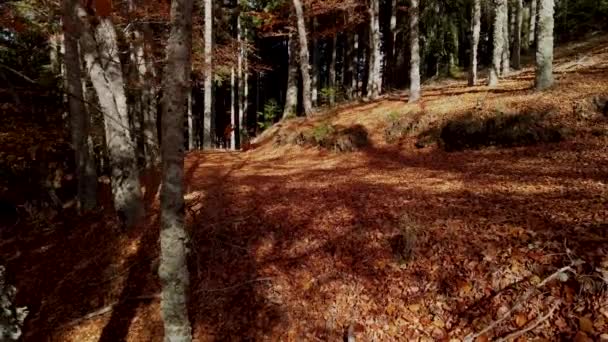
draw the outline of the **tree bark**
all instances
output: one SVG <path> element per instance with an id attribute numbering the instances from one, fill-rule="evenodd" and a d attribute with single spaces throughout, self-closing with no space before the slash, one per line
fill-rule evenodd
<path id="1" fill-rule="evenodd" d="M 159 140 L 158 136 L 157 119 L 158 114 L 157 103 L 158 85 L 156 67 L 154 61 L 153 51 L 155 48 L 153 33 L 148 25 L 144 24 L 143 30 L 144 38 L 144 53 L 143 60 L 141 64 L 145 70 L 140 70 L 143 74 L 143 87 L 141 96 L 143 117 L 143 130 L 146 168 L 155 168 L 160 162 Z"/>
<path id="2" fill-rule="evenodd" d="M 535 45 L 533 45 L 536 39 L 536 23 L 538 15 L 537 10 L 537 1 L 539 0 L 531 0 L 530 3 L 530 10 L 529 29 L 528 44 L 530 47 Z"/>
<path id="3" fill-rule="evenodd" d="M 354 33 L 352 37 L 353 41 L 352 48 L 353 46 L 351 64 L 352 69 L 351 90 L 351 99 L 354 99 L 358 97 L 360 80 L 361 79 L 359 69 L 360 53 L 361 53 L 359 48 L 360 44 L 359 39 L 359 33 Z"/>
<path id="4" fill-rule="evenodd" d="M 316 30 L 318 25 L 316 17 L 312 19 L 312 48 L 310 52 L 311 56 L 311 92 L 312 106 L 317 108 L 318 104 L 319 75 L 319 62 L 320 60 L 318 44 L 319 44 L 318 40 L 315 36 Z"/>
<path id="5" fill-rule="evenodd" d="M 523 0 L 516 0 L 516 7 L 514 12 L 515 14 L 515 25 L 514 32 L 512 32 L 514 39 L 512 56 L 513 64 L 512 62 L 514 68 L 519 70 L 521 67 L 521 40 L 522 32 L 523 10 Z"/>
<path id="6" fill-rule="evenodd" d="M 91 119 L 86 108 L 81 75 L 81 61 L 78 48 L 78 40 L 80 36 L 80 27 L 77 22 L 77 13 L 76 0 L 62 0 L 62 16 L 64 36 L 65 54 L 64 58 L 66 83 L 71 122 L 71 130 L 72 144 L 75 152 L 76 170 L 76 175 L 78 183 L 77 193 L 78 205 L 79 210 L 88 211 L 94 209 L 97 204 L 97 175 L 94 155 L 90 154 L 89 137 Z"/>
<path id="7" fill-rule="evenodd" d="M 190 87 L 187 91 L 187 111 L 186 116 L 187 114 L 188 134 L 188 150 L 191 151 L 195 149 L 195 127 L 193 111 L 193 101 L 192 90 Z"/>
<path id="8" fill-rule="evenodd" d="M 214 120 L 212 111 L 213 91 L 213 77 L 214 73 L 213 69 L 213 5 L 212 0 L 204 0 L 204 67 L 204 77 L 203 84 L 204 89 L 203 128 L 203 149 L 209 149 L 213 147 L 214 131 Z"/>
<path id="9" fill-rule="evenodd" d="M 301 0 L 293 0 L 294 7 L 296 12 L 300 53 L 300 65 L 303 87 L 303 104 L 305 115 L 309 118 L 313 113 L 312 108 L 311 85 L 311 81 L 309 69 L 310 68 L 309 61 L 308 43 L 307 40 L 305 22 L 302 4 Z"/>
<path id="10" fill-rule="evenodd" d="M 536 74 L 535 85 L 537 90 L 543 90 L 552 86 L 554 82 L 553 69 L 552 63 L 553 65 L 554 31 L 554 0 L 540 0 L 538 4 L 538 13 L 539 19 L 537 28 L 538 32 L 536 46 Z"/>
<path id="11" fill-rule="evenodd" d="M 494 87 L 498 85 L 498 79 L 500 74 L 501 68 L 502 56 L 505 42 L 504 41 L 503 25 L 504 26 L 503 14 L 506 9 L 506 0 L 497 0 L 495 3 L 493 38 L 493 45 L 492 64 L 490 68 L 489 75 L 488 84 L 490 87 Z"/>
<path id="12" fill-rule="evenodd" d="M 241 16 L 240 14 L 237 18 L 237 41 L 238 45 L 237 68 L 238 89 L 237 110 L 236 125 L 233 126 L 233 131 L 235 135 L 236 148 L 239 148 L 240 142 L 239 132 L 241 125 L 243 121 L 244 109 L 244 88 L 247 86 L 244 82 L 244 72 L 243 68 L 245 56 L 244 57 L 245 50 L 245 46 L 243 38 L 243 32 Z"/>
<path id="13" fill-rule="evenodd" d="M 368 8 L 370 17 L 369 46 L 370 51 L 369 55 L 368 86 L 368 97 L 371 99 L 377 99 L 381 92 L 382 83 L 381 72 L 381 56 L 380 47 L 381 43 L 380 34 L 380 25 L 379 21 L 380 13 L 380 9 L 379 0 L 371 0 Z"/>
<path id="14" fill-rule="evenodd" d="M 337 87 L 336 86 L 336 70 L 337 48 L 337 34 L 334 34 L 332 41 L 331 59 L 329 65 L 329 90 L 330 88 L 329 97 L 329 103 L 331 107 L 335 104 Z"/>
<path id="15" fill-rule="evenodd" d="M 410 13 L 410 52 L 411 50 L 410 59 L 410 86 L 409 103 L 417 102 L 420 98 L 421 89 L 420 80 L 420 56 L 419 49 L 420 51 L 419 40 L 419 0 L 411 0 Z"/>
<path id="16" fill-rule="evenodd" d="M 395 86 L 394 81 L 395 77 L 394 77 L 396 61 L 395 58 L 396 49 L 397 7 L 397 0 L 391 0 L 390 15 L 389 30 L 388 34 L 386 38 L 385 61 L 383 88 L 392 88 Z"/>
<path id="17" fill-rule="evenodd" d="M 230 70 L 230 124 L 232 128 L 236 127 L 236 113 L 235 109 L 236 103 L 236 76 L 235 69 L 233 66 Z M 230 136 L 230 149 L 235 150 L 236 148 L 236 135 L 233 129 Z"/>
<path id="18" fill-rule="evenodd" d="M 128 227 L 134 226 L 144 213 L 137 163 L 136 151 L 129 128 L 129 121 L 123 75 L 119 57 L 115 29 L 109 18 L 105 17 L 98 18 L 99 22 L 95 28 L 95 34 L 92 33 L 92 28 L 89 22 L 88 15 L 83 8 L 78 8 L 78 15 L 83 26 L 82 35 L 80 41 L 87 67 L 87 71 L 95 88 L 104 117 L 104 126 L 110 161 L 112 190 L 115 208 L 124 225 Z"/>
<path id="19" fill-rule="evenodd" d="M 481 0 L 474 0 L 472 11 L 472 18 L 471 27 L 472 33 L 471 54 L 471 58 L 469 74 L 468 83 L 469 86 L 475 86 L 477 83 L 478 54 L 478 50 L 480 34 L 481 22 Z"/>
<path id="20" fill-rule="evenodd" d="M 288 40 L 288 57 L 289 61 L 287 82 L 286 97 L 283 114 L 283 119 L 296 116 L 298 95 L 298 67 L 297 48 L 298 44 L 294 35 L 290 33 Z"/>
<path id="21" fill-rule="evenodd" d="M 166 50 L 167 60 L 163 77 L 162 122 L 162 144 L 161 148 L 162 160 L 161 218 L 160 244 L 161 252 L 158 273 L 162 284 L 161 307 L 161 314 L 164 322 L 165 342 L 187 342 L 192 340 L 190 323 L 188 317 L 187 305 L 189 285 L 189 273 L 187 268 L 188 236 L 185 227 L 184 190 L 183 186 L 184 176 L 183 126 L 185 103 L 190 82 L 192 39 L 192 0 L 173 0 L 171 7 L 171 29 Z"/>
<path id="22" fill-rule="evenodd" d="M 508 11 L 509 13 L 509 0 L 506 0 L 504 10 L 502 13 L 503 24 L 502 29 L 503 27 L 503 49 L 501 57 L 501 74 L 503 77 L 506 76 L 510 73 L 510 34 L 509 25 L 510 27 Z"/>

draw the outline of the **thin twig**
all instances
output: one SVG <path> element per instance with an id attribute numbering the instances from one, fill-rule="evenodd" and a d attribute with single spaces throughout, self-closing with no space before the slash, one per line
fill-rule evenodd
<path id="1" fill-rule="evenodd" d="M 525 328 L 521 330 L 512 333 L 498 340 L 497 342 L 504 342 L 514 340 L 528 332 L 533 330 L 537 327 L 543 322 L 550 318 L 562 302 L 558 300 L 552 307 L 546 315 L 537 317 L 534 321 Z"/>
<path id="2" fill-rule="evenodd" d="M 561 268 L 546 278 L 540 283 L 534 287 L 529 288 L 517 301 L 509 311 L 508 311 L 501 317 L 480 331 L 480 332 L 468 335 L 464 340 L 464 342 L 472 342 L 478 337 L 494 329 L 498 325 L 508 318 L 515 312 L 516 312 L 523 303 L 529 300 L 529 299 L 535 291 L 543 287 L 548 283 L 553 280 L 557 278 L 562 274 L 568 271 L 575 273 L 572 266 L 576 265 L 580 263 L 580 260 L 570 265 Z"/>

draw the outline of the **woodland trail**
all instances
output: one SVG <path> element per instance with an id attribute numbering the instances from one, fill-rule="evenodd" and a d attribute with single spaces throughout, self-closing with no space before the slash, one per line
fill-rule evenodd
<path id="1" fill-rule="evenodd" d="M 482 86 L 467 90 L 461 80 L 425 87 L 423 109 L 392 98 L 340 108 L 312 121 L 292 120 L 279 129 L 309 125 L 324 120 L 343 125 L 361 124 L 369 133 L 371 145 L 354 153 L 338 153 L 294 146 L 273 147 L 273 130 L 262 137 L 258 148 L 245 152 L 193 152 L 187 156 L 185 166 L 188 225 L 191 235 L 191 317 L 198 341 L 225 340 L 338 340 L 351 323 L 362 340 L 389 341 L 460 339 L 485 327 L 507 309 L 527 288 L 570 262 L 569 257 L 581 258 L 589 265 L 605 265 L 608 226 L 608 139 L 571 118 L 572 102 L 608 89 L 607 44 L 592 56 L 596 62 L 563 71 L 555 89 L 540 95 L 529 89 L 530 69 L 514 74 L 493 92 Z M 62 341 L 160 341 L 163 324 L 158 314 L 158 282 L 154 273 L 158 233 L 158 215 L 153 209 L 146 224 L 125 235 L 96 233 L 113 229 L 113 223 L 95 217 L 89 222 L 78 222 L 79 230 L 63 230 L 21 241 L 22 246 L 4 246 L 24 251 L 14 262 L 25 270 L 18 280 L 20 295 L 32 302 L 40 300 L 27 327 L 27 340 L 37 341 L 49 334 Z M 383 142 L 380 116 L 395 110 L 431 112 L 447 120 L 477 106 L 481 100 L 487 113 L 501 106 L 510 110 L 555 110 L 557 118 L 578 129 L 576 136 L 557 143 L 511 148 L 491 148 L 448 153 L 437 147 L 415 149 L 407 137 L 395 145 Z M 581 329 L 573 314 L 592 321 L 591 334 L 598 334 L 608 328 L 606 292 L 592 292 L 576 281 L 558 284 L 524 304 L 521 310 L 494 331 L 494 338 L 521 328 L 550 309 L 554 297 L 566 302 L 534 335 L 552 340 L 574 335 Z M 75 324 L 67 323 L 110 304 L 112 310 Z M 563 50 L 561 66 L 572 60 Z M 586 265 L 581 274 L 594 271 Z"/>

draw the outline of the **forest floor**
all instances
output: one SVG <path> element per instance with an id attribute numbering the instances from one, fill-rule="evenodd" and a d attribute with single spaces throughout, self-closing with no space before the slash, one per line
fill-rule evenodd
<path id="1" fill-rule="evenodd" d="M 460 340 L 499 321 L 494 328 L 479 337 L 479 341 L 495 340 L 517 331 L 529 330 L 518 341 L 601 340 L 608 328 L 608 117 L 580 118 L 573 106 L 597 94 L 608 94 L 608 39 L 596 39 L 559 48 L 556 61 L 556 87 L 543 93 L 534 92 L 532 65 L 514 72 L 495 88 L 467 87 L 465 79 L 447 80 L 424 85 L 421 104 L 407 104 L 407 94 L 396 93 L 373 102 L 345 105 L 310 120 L 293 119 L 272 129 L 248 152 L 192 152 L 186 158 L 188 226 L 192 237 L 190 315 L 198 341 L 225 340 L 340 340 L 349 326 L 361 341 Z M 26 341 L 161 341 L 162 331 L 158 296 L 160 289 L 155 271 L 158 253 L 157 177 L 144 177 L 150 209 L 146 224 L 124 235 L 104 216 L 68 219 L 58 228 L 0 244 L 2 255 L 11 255 L 11 268 L 15 270 L 20 303 L 32 309 L 26 325 Z M 472 111 L 488 115 L 497 111 L 551 112 L 551 119 L 570 128 L 572 135 L 560 142 L 508 148 L 486 148 L 448 153 L 436 145 L 418 149 L 410 136 L 388 144 L 383 137 L 388 114 L 430 116 L 429 125 L 454 119 Z M 360 125 L 369 133 L 369 146 L 353 153 L 339 153 L 317 148 L 272 144 L 279 131 L 316 125 L 319 121 L 344 126 Z M 559 273 L 559 281 L 542 281 L 569 264 L 576 273 Z"/>

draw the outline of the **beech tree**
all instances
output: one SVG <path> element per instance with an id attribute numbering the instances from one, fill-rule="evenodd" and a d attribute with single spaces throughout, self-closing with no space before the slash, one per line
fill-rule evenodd
<path id="1" fill-rule="evenodd" d="M 419 49 L 420 51 L 419 40 L 419 0 L 411 0 L 411 5 L 409 9 L 409 15 L 410 21 L 409 25 L 410 31 L 410 87 L 409 102 L 415 102 L 419 100 L 421 91 L 420 86 L 420 56 Z"/>
<path id="2" fill-rule="evenodd" d="M 293 3 L 297 20 L 297 29 L 299 41 L 299 49 L 300 65 L 303 87 L 303 103 L 304 111 L 306 116 L 312 116 L 312 112 L 311 79 L 309 69 L 310 67 L 309 62 L 309 55 L 306 31 L 304 14 L 301 0 L 293 0 Z"/>
<path id="3" fill-rule="evenodd" d="M 502 65 L 505 41 L 504 40 L 504 31 L 503 27 L 505 23 L 504 18 L 506 11 L 506 0 L 496 0 L 494 6 L 494 18 L 493 39 L 493 43 L 492 64 L 489 71 L 488 85 L 492 87 L 497 86 L 499 76 L 501 73 L 501 69 Z"/>
<path id="4" fill-rule="evenodd" d="M 539 0 L 538 5 L 538 30 L 536 46 L 536 72 L 535 85 L 537 90 L 543 90 L 552 86 L 554 82 L 553 71 L 553 57 L 554 39 L 553 35 L 554 25 L 554 0 Z"/>
<path id="5" fill-rule="evenodd" d="M 513 34 L 514 38 L 512 60 L 512 64 L 515 69 L 521 69 L 521 48 L 522 50 L 521 41 L 522 32 L 523 10 L 523 0 L 515 0 L 515 28 Z"/>
<path id="6" fill-rule="evenodd" d="M 136 151 L 129 126 L 129 118 L 122 67 L 118 53 L 118 46 L 116 32 L 110 17 L 103 13 L 96 17 L 95 22 L 91 22 L 91 18 L 81 6 L 78 10 L 78 15 L 82 29 L 80 44 L 86 62 L 87 72 L 96 91 L 104 118 L 105 136 L 109 153 L 111 172 L 111 183 L 115 208 L 126 227 L 134 226 L 144 213 L 137 163 Z"/>
<path id="7" fill-rule="evenodd" d="M 62 0 L 62 15 L 64 38 L 64 55 L 66 86 L 68 97 L 72 142 L 75 153 L 76 169 L 76 175 L 78 183 L 77 196 L 79 206 L 84 212 L 94 209 L 97 203 L 97 175 L 94 157 L 90 152 L 91 149 L 89 135 L 91 118 L 85 104 L 81 74 L 81 60 L 79 52 L 78 43 L 80 36 L 80 29 L 77 18 L 77 2 L 73 0 Z"/>
<path id="8" fill-rule="evenodd" d="M 298 43 L 294 34 L 290 34 L 288 38 L 288 68 L 287 81 L 286 98 L 282 117 L 287 118 L 296 115 L 297 110 L 298 92 L 298 64 L 299 62 L 297 56 Z"/>
<path id="9" fill-rule="evenodd" d="M 161 311 L 165 333 L 164 342 L 191 341 L 191 327 L 188 316 L 187 303 L 190 279 L 187 264 L 187 251 L 188 235 L 185 228 L 184 179 L 184 136 L 183 127 L 185 105 L 187 98 L 187 92 L 190 88 L 190 79 L 192 44 L 192 0 L 171 0 L 171 30 L 167 44 L 166 53 L 167 58 L 163 78 L 162 119 L 162 185 L 160 197 L 161 204 L 160 259 L 158 271 L 162 286 Z"/>
<path id="10" fill-rule="evenodd" d="M 372 99 L 376 99 L 380 94 L 382 85 L 381 66 L 382 62 L 380 48 L 381 48 L 380 31 L 380 7 L 379 0 L 370 0 L 369 9 L 370 22 L 369 47 L 370 50 L 369 57 L 370 55 L 368 77 L 368 96 Z"/>
<path id="11" fill-rule="evenodd" d="M 203 139 L 203 147 L 207 149 L 212 147 L 213 141 L 213 115 L 212 111 L 213 91 L 213 4 L 212 0 L 204 0 L 204 38 L 204 72 L 203 76 L 204 80 L 204 91 L 203 130 L 202 141 Z"/>
<path id="12" fill-rule="evenodd" d="M 472 86 L 476 85 L 477 81 L 478 55 L 478 48 L 480 35 L 481 21 L 481 0 L 473 0 L 471 26 L 472 35 L 471 36 L 472 41 L 471 44 L 471 58 L 468 82 L 468 86 Z"/>

